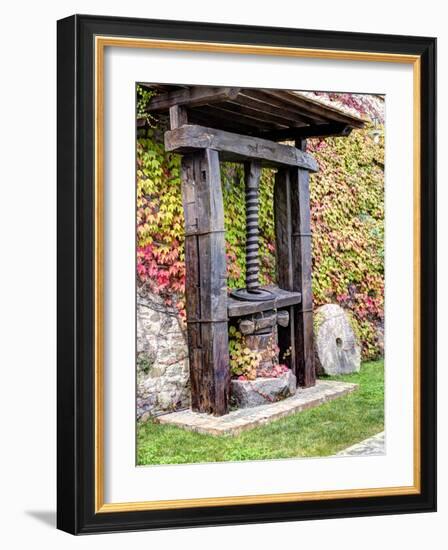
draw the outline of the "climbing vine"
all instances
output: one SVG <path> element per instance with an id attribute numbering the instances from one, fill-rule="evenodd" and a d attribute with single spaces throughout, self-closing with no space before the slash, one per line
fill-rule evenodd
<path id="1" fill-rule="evenodd" d="M 352 312 L 353 323 L 361 339 L 364 358 L 374 358 L 379 354 L 381 346 L 377 333 L 384 320 L 384 140 L 380 135 L 377 144 L 369 127 L 361 131 L 353 131 L 349 137 L 309 141 L 308 150 L 318 160 L 320 171 L 311 177 L 311 221 L 313 236 L 313 293 L 315 306 L 334 301 Z"/>
<path id="2" fill-rule="evenodd" d="M 337 303 L 351 311 L 356 330 L 362 340 L 363 358 L 375 358 L 381 351 L 377 333 L 384 320 L 384 141 L 381 133 L 372 134 L 372 127 L 362 130 L 355 130 L 348 137 L 309 140 L 307 147 L 319 163 L 320 171 L 311 177 L 311 220 L 313 235 L 313 290 L 315 307 L 330 302 Z M 167 122 L 163 119 L 147 121 L 139 131 L 137 142 L 137 275 L 139 284 L 162 297 L 168 305 L 177 307 L 180 317 L 185 319 L 185 295 L 184 223 L 180 184 L 180 157 L 164 151 L 163 137 Z M 222 185 L 225 208 L 226 245 L 228 284 L 230 288 L 244 286 L 245 260 L 245 231 L 244 182 L 242 166 L 234 164 L 223 164 Z M 273 171 L 263 170 L 260 188 L 260 225 L 261 283 L 266 284 L 275 282 L 275 245 L 273 211 Z M 137 89 L 137 112 L 144 112 L 144 107 L 150 96 L 145 96 Z M 343 94 L 339 101 L 351 101 L 351 94 Z"/>
<path id="3" fill-rule="evenodd" d="M 261 353 L 252 350 L 247 346 L 245 338 L 233 325 L 229 329 L 229 350 L 231 374 L 233 376 L 243 380 L 254 380 L 257 376 L 257 369 L 261 361 Z"/>

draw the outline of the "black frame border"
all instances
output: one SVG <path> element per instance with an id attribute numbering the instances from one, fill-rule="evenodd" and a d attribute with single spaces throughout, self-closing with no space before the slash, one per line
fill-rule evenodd
<path id="1" fill-rule="evenodd" d="M 301 520 L 436 511 L 436 38 L 236 25 L 81 15 L 74 15 L 57 22 L 57 90 L 58 96 L 57 119 L 58 150 L 57 154 L 58 264 L 57 314 L 58 318 L 57 425 L 58 446 L 57 465 L 57 528 L 73 534 Z M 94 122 L 94 39 L 95 35 L 240 44 L 417 55 L 421 58 L 421 257 L 421 490 L 420 494 L 277 503 L 236 505 L 145 511 L 95 513 L 94 422 L 95 413 L 94 368 L 94 231 L 95 227 L 94 190 L 95 131 Z"/>

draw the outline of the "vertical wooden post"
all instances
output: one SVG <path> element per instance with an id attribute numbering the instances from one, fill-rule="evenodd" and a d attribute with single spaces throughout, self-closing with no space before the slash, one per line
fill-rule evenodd
<path id="1" fill-rule="evenodd" d="M 187 112 L 185 107 L 178 105 L 174 105 L 169 108 L 170 122 L 170 126 L 172 130 L 181 126 L 188 123 L 188 117 Z"/>
<path id="2" fill-rule="evenodd" d="M 312 271 L 312 260 L 310 214 L 309 172 L 305 170 L 298 168 L 290 170 L 292 237 L 293 289 L 301 292 L 302 296 L 301 304 L 295 308 L 296 360 L 296 372 L 299 386 L 308 387 L 315 385 L 316 379 L 314 360 L 313 325 Z"/>
<path id="3" fill-rule="evenodd" d="M 290 194 L 290 181 L 288 168 L 283 169 L 279 169 L 275 176 L 274 197 L 274 218 L 276 241 L 276 260 L 277 282 L 278 286 L 283 289 L 293 291 L 292 256 L 292 231 Z M 289 323 L 287 327 L 278 326 L 278 341 L 280 362 L 286 364 L 296 375 L 295 324 L 294 306 L 286 308 L 289 313 Z"/>
<path id="4" fill-rule="evenodd" d="M 305 387 L 313 386 L 315 382 L 315 373 L 313 343 L 313 331 L 311 269 L 312 265 L 311 248 L 309 186 L 308 172 L 302 169 L 294 168 L 279 169 L 276 175 L 274 194 L 274 208 L 276 240 L 277 277 L 279 287 L 288 290 L 301 292 L 302 296 L 301 304 L 289 307 L 290 319 L 289 327 L 278 327 L 278 336 L 281 362 L 285 352 L 290 351 L 285 362 L 297 376 L 298 385 Z"/>
<path id="5" fill-rule="evenodd" d="M 190 367 L 192 410 L 222 415 L 229 411 L 230 375 L 228 348 L 227 303 L 227 288 L 223 201 L 221 187 L 219 159 L 217 151 L 206 149 L 199 152 L 185 155 L 182 160 L 181 171 L 183 202 L 185 217 L 186 302 Z"/>

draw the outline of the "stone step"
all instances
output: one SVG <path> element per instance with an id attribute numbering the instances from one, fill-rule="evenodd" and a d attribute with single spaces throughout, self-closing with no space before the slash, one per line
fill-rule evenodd
<path id="1" fill-rule="evenodd" d="M 299 388 L 295 395 L 278 402 L 249 408 L 240 408 L 222 416 L 215 416 L 203 413 L 197 413 L 190 410 L 179 411 L 160 416 L 156 419 L 160 424 L 171 425 L 179 427 L 202 434 L 215 435 L 235 436 L 242 432 L 271 422 L 278 419 L 322 404 L 332 400 L 349 394 L 358 388 L 357 384 L 339 381 L 330 381 L 318 380 L 315 386 L 305 389 Z"/>

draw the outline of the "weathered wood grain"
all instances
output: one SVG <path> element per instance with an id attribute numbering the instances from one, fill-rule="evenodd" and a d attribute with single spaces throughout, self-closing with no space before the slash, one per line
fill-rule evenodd
<path id="1" fill-rule="evenodd" d="M 279 102 L 269 100 L 269 97 L 265 96 L 264 97 L 255 90 L 244 90 L 232 101 L 250 108 L 252 110 L 256 110 L 259 117 L 266 115 L 274 115 L 282 120 L 282 124 L 285 124 L 289 127 L 302 127 L 307 125 L 307 124 L 294 109 L 288 109 L 288 106 Z"/>
<path id="2" fill-rule="evenodd" d="M 293 288 L 301 292 L 302 296 L 302 303 L 300 308 L 296 308 L 295 314 L 296 328 L 296 346 L 297 374 L 299 386 L 308 387 L 315 385 L 316 377 L 314 359 L 313 330 L 313 321 L 312 272 L 312 260 L 310 214 L 309 175 L 307 171 L 290 169 L 291 189 L 292 249 L 293 271 Z"/>
<path id="3" fill-rule="evenodd" d="M 256 301 L 243 301 L 229 295 L 227 305 L 229 318 L 233 318 L 270 310 L 270 309 L 285 308 L 291 305 L 301 303 L 301 296 L 300 292 L 291 292 L 272 285 L 268 286 L 261 286 L 260 289 L 267 289 L 271 291 L 273 295 L 272 300 Z"/>
<path id="4" fill-rule="evenodd" d="M 186 108 L 180 105 L 174 105 L 169 109 L 170 121 L 170 125 L 171 129 L 177 128 L 185 124 L 187 124 L 188 120 L 187 112 Z"/>
<path id="5" fill-rule="evenodd" d="M 276 261 L 277 281 L 280 288 L 288 290 L 293 290 L 292 266 L 292 249 L 291 234 L 292 230 L 290 196 L 290 184 L 289 171 L 286 169 L 281 169 L 275 174 L 274 195 L 274 222 L 276 241 Z"/>
<path id="6" fill-rule="evenodd" d="M 274 223 L 276 239 L 276 262 L 277 282 L 280 288 L 289 291 L 293 291 L 293 284 L 292 241 L 292 228 L 290 196 L 291 198 L 290 186 L 289 169 L 283 168 L 277 172 L 275 176 L 274 193 Z M 289 308 L 285 308 L 289 315 L 289 323 L 287 327 L 278 326 L 278 345 L 280 349 L 279 353 L 280 361 L 285 364 L 296 374 L 297 368 L 296 361 L 295 338 L 295 307 L 291 304 Z"/>
<path id="7" fill-rule="evenodd" d="M 234 101 L 227 101 L 225 104 L 214 107 L 223 111 L 223 116 L 235 118 L 238 120 L 245 120 L 249 123 L 257 126 L 266 122 L 273 124 L 277 127 L 286 128 L 294 122 L 286 119 L 268 111 L 260 111 L 252 105 L 248 106 L 244 104 L 244 99 L 240 102 L 239 97 Z"/>
<path id="8" fill-rule="evenodd" d="M 181 164 L 182 195 L 185 223 L 185 253 L 186 275 L 185 289 L 186 297 L 186 311 L 187 319 L 199 319 L 201 315 L 200 301 L 199 260 L 198 239 L 196 235 L 198 221 L 198 214 L 196 200 L 195 167 L 197 173 L 197 160 L 193 154 L 183 156 Z M 201 384 L 203 376 L 202 337 L 200 323 L 189 323 L 187 327 L 191 393 L 191 401 L 193 410 L 199 410 L 201 400 L 200 396 Z"/>
<path id="9" fill-rule="evenodd" d="M 183 206 L 185 215 L 186 295 L 186 305 L 188 332 L 192 405 L 193 410 L 219 415 L 228 412 L 230 389 L 230 374 L 228 350 L 227 305 L 227 289 L 224 224 L 224 214 L 218 153 L 210 149 L 183 156 L 181 167 Z"/>
<path id="10" fill-rule="evenodd" d="M 288 290 L 300 292 L 302 298 L 300 306 L 294 306 L 290 308 L 290 325 L 285 328 L 279 327 L 278 333 L 280 352 L 280 358 L 289 350 L 286 362 L 297 376 L 298 384 L 303 387 L 308 387 L 315 384 L 315 374 L 313 344 L 313 324 L 311 274 L 312 261 L 311 250 L 309 185 L 308 171 L 304 170 L 291 168 L 279 170 L 276 176 L 274 192 L 274 212 L 276 239 L 277 276 L 279 286 Z"/>
<path id="11" fill-rule="evenodd" d="M 282 129 L 270 130 L 262 132 L 260 131 L 253 135 L 267 139 L 276 141 L 297 140 L 312 137 L 348 136 L 351 132 L 352 128 L 344 123 L 336 122 L 329 124 L 323 124 L 304 127 Z"/>
<path id="12" fill-rule="evenodd" d="M 185 154 L 200 149 L 210 149 L 221 152 L 220 160 L 239 161 L 245 161 L 255 159 L 260 160 L 264 166 L 294 166 L 303 168 L 310 171 L 318 171 L 318 164 L 312 156 L 292 146 L 277 143 L 264 139 L 240 135 L 195 125 L 186 125 L 165 133 L 165 146 L 166 150 Z"/>
<path id="13" fill-rule="evenodd" d="M 303 114 L 312 117 L 313 121 L 321 123 L 339 121 L 361 129 L 365 123 L 362 119 L 343 112 L 339 109 L 326 104 L 325 105 L 308 97 L 301 96 L 291 91 L 277 90 L 270 90 L 266 89 L 262 91 L 271 96 L 279 99 L 283 102 L 295 108 L 300 109 Z"/>
<path id="14" fill-rule="evenodd" d="M 265 109 L 269 106 L 281 109 L 288 116 L 290 120 L 295 122 L 295 124 L 301 123 L 305 125 L 316 123 L 312 116 L 304 112 L 299 106 L 286 102 L 281 99 L 277 98 L 274 94 L 270 93 L 273 90 L 253 89 L 242 89 L 242 95 L 247 96 L 251 100 L 256 101 L 260 104 L 260 108 Z M 238 99 L 241 98 L 239 94 Z"/>
<path id="15" fill-rule="evenodd" d="M 191 124 L 201 125 L 207 127 L 220 128 L 224 126 L 222 115 L 223 114 L 212 107 L 205 106 L 200 109 L 191 110 L 189 114 L 189 120 Z M 234 133 L 252 135 L 256 129 L 251 125 L 245 124 L 240 121 L 227 116 L 225 123 L 225 130 Z M 269 131 L 270 127 L 266 127 L 264 131 Z"/>
<path id="16" fill-rule="evenodd" d="M 207 105 L 195 110 L 195 112 L 205 114 L 216 122 L 213 124 L 207 120 L 204 124 L 208 127 L 212 127 L 218 129 L 234 132 L 230 129 L 230 125 L 237 128 L 234 133 L 243 134 L 249 132 L 251 136 L 257 129 L 267 131 L 277 128 L 278 127 L 267 119 L 263 120 L 248 116 L 242 113 L 238 113 L 230 108 L 232 103 L 227 102 L 215 105 Z M 248 129 L 245 131 L 241 130 L 243 129 Z"/>
<path id="17" fill-rule="evenodd" d="M 157 95 L 150 100 L 148 107 L 148 112 L 156 112 L 168 110 L 172 105 L 182 105 L 191 107 L 203 105 L 210 103 L 218 102 L 236 97 L 240 89 L 239 88 L 223 87 L 193 86 L 192 87 L 184 88 L 170 92 L 162 93 Z"/>
<path id="18" fill-rule="evenodd" d="M 158 95 L 152 98 L 149 105 L 149 112 L 156 113 L 167 111 L 175 105 L 188 108 L 190 124 L 198 124 L 223 130 L 276 141 L 294 140 L 298 138 L 317 137 L 336 135 L 347 135 L 354 128 L 362 128 L 365 124 L 365 120 L 346 112 L 338 107 L 295 92 L 282 90 L 179 85 L 175 86 L 153 84 L 151 88 L 158 91 Z"/>

